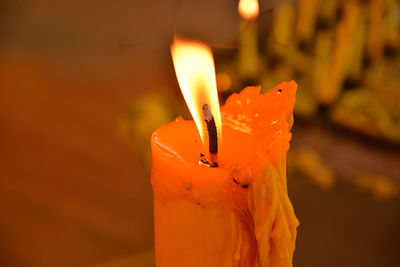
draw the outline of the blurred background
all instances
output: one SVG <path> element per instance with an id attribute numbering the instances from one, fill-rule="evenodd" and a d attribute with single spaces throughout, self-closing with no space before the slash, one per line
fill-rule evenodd
<path id="1" fill-rule="evenodd" d="M 215 54 L 218 88 L 222 104 L 226 97 L 248 85 L 261 84 L 266 91 L 280 82 L 295 79 L 299 85 L 291 150 L 288 155 L 288 180 L 289 192 L 300 224 L 294 261 L 294 266 L 400 266 L 400 7 L 398 0 L 301 0 L 295 1 L 259 0 L 259 13 L 250 17 L 238 13 L 238 2 L 226 0 L 103 1 L 0 0 L 0 266 L 154 266 L 153 245 L 152 192 L 150 182 L 150 165 L 149 136 L 156 128 L 180 115 L 190 118 L 177 84 L 172 64 L 169 48 L 174 33 L 210 44 Z"/>

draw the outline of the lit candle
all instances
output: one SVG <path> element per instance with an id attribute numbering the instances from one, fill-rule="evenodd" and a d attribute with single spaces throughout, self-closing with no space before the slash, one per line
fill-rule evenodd
<path id="1" fill-rule="evenodd" d="M 155 251 L 156 259 L 156 266 L 212 266 L 291 266 L 295 245 L 297 222 L 292 205 L 288 197 L 286 182 L 286 155 L 291 137 L 290 129 L 297 85 L 293 82 L 284 82 L 265 94 L 259 94 L 260 87 L 248 87 L 240 93 L 230 96 L 220 113 L 216 88 L 214 64 L 211 49 L 205 45 L 195 42 L 176 39 L 171 48 L 175 68 L 181 89 L 194 121 L 178 119 L 161 127 L 153 133 L 151 140 L 153 165 L 151 178 L 154 194 Z"/>
<path id="2" fill-rule="evenodd" d="M 257 18 L 259 13 L 259 9 L 258 0 L 240 0 L 238 6 L 238 11 L 241 17 L 239 25 L 239 38 L 238 71 L 240 78 L 245 82 L 255 83 L 259 77 L 259 66 L 258 43 L 258 39 Z"/>

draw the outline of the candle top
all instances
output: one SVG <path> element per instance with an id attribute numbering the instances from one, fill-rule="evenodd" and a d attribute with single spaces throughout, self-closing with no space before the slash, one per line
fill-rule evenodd
<path id="1" fill-rule="evenodd" d="M 290 127 L 292 112 L 294 104 L 297 85 L 294 81 L 282 83 L 264 94 L 260 94 L 260 87 L 248 87 L 238 94 L 235 93 L 228 98 L 225 105 L 221 107 L 223 131 L 224 132 L 220 152 L 220 168 L 227 170 L 234 166 L 247 164 L 255 157 L 260 154 L 272 161 L 285 154 L 289 147 L 289 142 L 291 138 Z M 153 140 L 155 145 L 168 156 L 185 163 L 195 165 L 196 168 L 208 168 L 197 164 L 200 158 L 201 146 L 201 140 L 199 135 L 190 121 L 184 122 L 182 118 L 177 121 L 162 127 L 153 134 Z"/>

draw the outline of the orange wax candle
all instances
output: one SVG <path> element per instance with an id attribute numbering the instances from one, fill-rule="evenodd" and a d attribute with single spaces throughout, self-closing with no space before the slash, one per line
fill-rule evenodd
<path id="1" fill-rule="evenodd" d="M 199 153 L 203 150 L 202 141 L 193 121 L 187 121 L 179 118 L 175 121 L 161 127 L 153 133 L 151 140 L 153 165 L 151 178 L 154 194 L 155 249 L 156 266 L 203 266 L 292 266 L 292 260 L 295 247 L 296 231 L 298 224 L 293 208 L 288 196 L 286 181 L 286 155 L 291 137 L 292 114 L 297 86 L 294 81 L 282 83 L 265 94 L 260 94 L 260 87 L 247 87 L 241 93 L 230 96 L 221 110 L 222 134 L 218 157 L 218 167 L 215 168 L 199 165 Z"/>

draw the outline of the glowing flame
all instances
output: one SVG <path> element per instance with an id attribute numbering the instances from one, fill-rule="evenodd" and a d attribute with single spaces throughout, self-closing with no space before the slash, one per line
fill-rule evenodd
<path id="1" fill-rule="evenodd" d="M 176 38 L 171 46 L 171 51 L 176 74 L 179 84 L 185 100 L 195 122 L 203 143 L 206 146 L 208 138 L 205 122 L 204 113 L 202 109 L 205 104 L 208 104 L 210 111 L 214 118 L 217 130 L 218 142 L 220 145 L 221 135 L 221 118 L 218 97 L 214 62 L 211 48 L 204 44 L 197 42 Z"/>
<path id="2" fill-rule="evenodd" d="M 253 19 L 258 17 L 259 11 L 259 7 L 258 0 L 240 0 L 238 5 L 238 9 L 239 13 L 243 18 L 248 19 Z"/>

